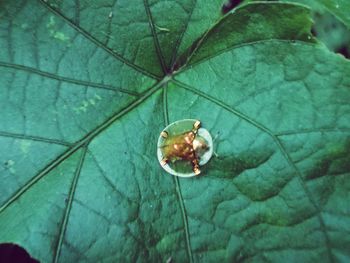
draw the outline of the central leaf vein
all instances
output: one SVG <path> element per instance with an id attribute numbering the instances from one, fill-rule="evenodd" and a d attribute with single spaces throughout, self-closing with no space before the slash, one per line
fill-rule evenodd
<path id="1" fill-rule="evenodd" d="M 181 191 L 181 188 L 178 176 L 174 176 L 174 181 L 177 198 L 180 206 L 182 219 L 183 219 L 184 228 L 186 245 L 188 258 L 189 258 L 189 262 L 191 263 L 193 262 L 192 247 L 191 249 L 190 236 L 188 222 L 188 220 L 185 206 Z M 166 85 L 163 89 L 163 114 L 164 118 L 165 126 L 169 125 L 168 101 L 167 94 L 167 87 Z"/>
<path id="2" fill-rule="evenodd" d="M 63 242 L 64 237 L 66 230 L 73 201 L 77 185 L 81 171 L 85 158 L 87 150 L 87 147 L 85 146 L 82 153 L 77 167 L 75 173 L 68 195 L 68 200 L 65 211 L 62 221 L 60 229 L 59 237 L 57 243 L 57 245 L 54 252 L 54 258 L 53 262 L 56 263 L 58 262 Z"/>

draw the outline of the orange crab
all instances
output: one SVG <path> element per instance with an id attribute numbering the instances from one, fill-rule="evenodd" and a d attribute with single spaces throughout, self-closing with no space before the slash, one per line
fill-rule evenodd
<path id="1" fill-rule="evenodd" d="M 201 123 L 197 120 L 194 124 L 192 130 L 176 135 L 169 135 L 168 132 L 164 131 L 161 132 L 161 137 L 165 138 L 165 141 L 161 148 L 163 156 L 161 163 L 163 166 L 171 162 L 173 163 L 179 160 L 188 161 L 192 166 L 193 173 L 196 175 L 200 174 L 199 163 L 199 156 L 208 149 L 208 146 L 204 138 L 203 138 L 197 134 Z"/>

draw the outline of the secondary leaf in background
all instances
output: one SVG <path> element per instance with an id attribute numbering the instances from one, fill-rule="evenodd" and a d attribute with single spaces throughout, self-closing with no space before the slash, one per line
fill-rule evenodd
<path id="1" fill-rule="evenodd" d="M 350 6 L 350 2 L 345 0 L 321 0 L 320 3 L 331 13 L 335 16 L 347 26 L 350 31 L 350 19 L 349 14 Z"/>
<path id="2" fill-rule="evenodd" d="M 277 2 L 294 3 L 298 3 L 303 4 L 311 8 L 315 11 L 320 12 L 328 12 L 335 16 L 339 20 L 350 29 L 350 18 L 349 14 L 350 6 L 350 2 L 347 0 L 266 0 L 269 2 Z M 245 0 L 244 3 L 257 2 L 262 2 L 259 0 Z"/>
<path id="3" fill-rule="evenodd" d="M 343 54 L 346 58 L 350 58 L 350 31 L 340 22 L 335 17 L 328 13 L 315 13 L 314 17 L 315 23 L 313 30 L 314 33 L 320 41 L 321 41 L 331 50 L 337 53 Z"/>
<path id="4" fill-rule="evenodd" d="M 305 42 L 310 19 L 307 10 L 295 5 L 259 3 L 242 7 L 243 16 L 232 13 L 219 22 L 223 27 L 236 18 L 244 24 L 248 18 L 261 17 L 270 26 L 275 19 L 263 14 L 264 9 L 275 8 L 277 14 L 297 9 L 292 33 L 289 23 L 270 27 L 267 33 L 256 43 L 243 40 L 244 45 L 228 44 L 235 36 L 227 29 L 228 35 L 214 34 L 207 38 L 202 37 L 220 19 L 222 1 L 117 1 L 78 1 L 1 1 L 0 46 L 1 101 L 0 128 L 1 143 L 0 228 L 0 242 L 13 242 L 25 247 L 32 256 L 44 262 L 111 261 L 165 261 L 171 258 L 176 262 L 253 261 L 280 261 L 287 258 L 303 261 L 346 261 L 349 257 L 350 239 L 345 233 L 349 231 L 349 195 L 350 85 L 350 62 L 313 43 Z M 186 118 L 199 118 L 216 138 L 217 157 L 209 163 L 203 176 L 189 180 L 180 180 L 162 172 L 156 156 L 156 144 L 159 133 L 168 122 Z M 199 39 L 203 39 L 197 55 L 206 54 L 197 64 L 185 67 L 171 76 L 167 75 L 176 60 Z M 230 47 L 222 53 L 220 42 Z M 241 32 L 240 28 L 232 27 L 232 32 Z M 214 41 L 217 35 L 222 41 Z"/>
<path id="5" fill-rule="evenodd" d="M 337 53 L 339 53 L 348 58 L 350 57 L 350 18 L 349 14 L 350 6 L 350 1 L 316 0 L 280 0 L 280 2 L 291 3 L 291 2 L 303 4 L 311 8 L 314 21 L 313 32 L 317 38 L 327 46 L 331 50 Z M 247 0 L 242 3 L 256 2 L 260 2 L 257 0 Z M 275 2 L 274 0 L 269 2 Z"/>
<path id="6" fill-rule="evenodd" d="M 343 54 L 345 57 L 349 58 L 350 54 L 350 18 L 349 14 L 350 6 L 350 2 L 345 0 L 336 1 L 334 0 L 293 0 L 287 2 L 296 2 L 304 4 L 311 7 L 313 11 L 313 15 L 315 22 L 313 30 L 319 40 L 326 44 L 327 47 L 334 52 Z"/>
<path id="7" fill-rule="evenodd" d="M 267 5 L 259 4 L 252 4 L 238 8 L 235 11 L 228 14 L 217 22 L 182 55 L 184 58 L 177 64 L 193 64 L 209 57 L 218 55 L 219 53 L 236 46 L 240 46 L 251 44 L 259 41 L 276 39 L 285 40 L 298 40 L 308 42 L 313 41 L 310 31 L 312 21 L 309 16 L 309 11 L 303 7 L 297 5 L 293 6 L 280 3 L 272 3 Z"/>
<path id="8" fill-rule="evenodd" d="M 350 6 L 350 2 L 346 0 L 281 0 L 284 2 L 295 2 L 304 4 L 311 7 L 312 8 L 316 11 L 324 11 L 322 12 L 328 11 L 343 23 L 350 29 L 350 18 L 349 14 Z"/>

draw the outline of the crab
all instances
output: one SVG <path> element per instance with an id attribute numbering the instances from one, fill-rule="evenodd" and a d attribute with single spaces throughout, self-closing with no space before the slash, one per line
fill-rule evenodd
<path id="1" fill-rule="evenodd" d="M 191 164 L 193 173 L 198 176 L 201 173 L 199 163 L 200 157 L 204 152 L 208 150 L 209 146 L 204 138 L 198 135 L 198 131 L 200 127 L 201 123 L 197 119 L 193 125 L 192 130 L 179 134 L 175 135 L 171 135 L 166 131 L 162 131 L 160 135 L 164 140 L 161 150 L 163 155 L 163 159 L 161 161 L 161 165 L 164 166 L 171 162 L 172 163 L 180 160 L 188 162 Z"/>

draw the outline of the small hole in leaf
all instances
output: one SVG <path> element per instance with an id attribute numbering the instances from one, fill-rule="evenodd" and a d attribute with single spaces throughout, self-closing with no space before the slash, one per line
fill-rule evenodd
<path id="1" fill-rule="evenodd" d="M 350 45 L 349 47 L 343 46 L 341 47 L 337 50 L 336 49 L 336 53 L 342 54 L 344 57 L 350 59 Z"/>
<path id="2" fill-rule="evenodd" d="M 25 249 L 15 244 L 7 243 L 4 243 L 0 244 L 0 262 L 3 263 L 38 263 L 40 262 L 34 259 L 33 259 Z"/>
<path id="3" fill-rule="evenodd" d="M 222 13 L 225 14 L 227 13 L 236 7 L 242 2 L 244 1 L 242 0 L 228 0 L 228 2 L 223 5 L 222 8 Z"/>
<path id="4" fill-rule="evenodd" d="M 312 27 L 311 32 L 313 36 L 317 37 L 317 32 L 315 28 L 316 27 Z"/>

